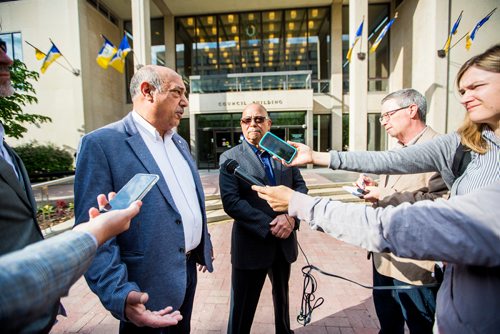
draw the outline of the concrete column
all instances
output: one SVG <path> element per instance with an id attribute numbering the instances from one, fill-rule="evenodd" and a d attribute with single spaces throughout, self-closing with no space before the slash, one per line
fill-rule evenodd
<path id="1" fill-rule="evenodd" d="M 351 0 L 349 3 L 349 19 L 350 45 L 354 39 L 358 27 L 363 18 L 365 18 L 361 40 L 357 44 L 353 52 L 349 66 L 349 151 L 365 151 L 367 146 L 367 64 L 368 60 L 367 47 L 368 5 L 368 0 Z M 365 53 L 365 59 L 362 60 L 357 57 L 359 52 Z"/>
<path id="2" fill-rule="evenodd" d="M 176 52 L 175 47 L 175 21 L 173 15 L 164 15 L 164 24 L 165 46 L 165 65 L 170 68 L 175 69 Z"/>
<path id="3" fill-rule="evenodd" d="M 422 67 L 422 71 L 419 71 L 413 78 L 417 80 L 420 78 L 419 83 L 425 82 L 420 92 L 424 94 L 427 100 L 428 108 L 427 119 L 426 123 L 439 133 L 446 133 L 453 129 L 448 129 L 448 90 L 453 87 L 453 77 L 450 82 L 448 75 L 450 63 L 449 64 L 450 57 L 440 58 L 435 56 L 435 52 L 442 47 L 443 39 L 441 36 L 447 36 L 448 32 L 448 23 L 446 19 L 430 21 L 430 31 L 436 32 L 427 34 L 425 39 L 429 46 L 434 45 L 433 47 L 428 47 L 425 55 L 418 55 L 418 57 L 425 57 L 427 69 L 430 71 L 429 76 L 425 77 L 421 77 L 426 68 Z M 439 15 L 445 15 L 439 13 L 448 13 L 451 2 L 434 0 L 429 11 L 433 13 L 433 17 L 439 17 Z M 417 82 L 413 82 L 414 87 L 418 87 Z M 415 50 L 415 53 L 424 51 Z"/>
<path id="4" fill-rule="evenodd" d="M 331 16 L 330 20 L 331 24 L 330 53 L 331 74 L 330 81 L 330 94 L 332 98 L 331 121 L 331 142 L 330 147 L 335 150 L 342 150 L 342 114 L 344 101 L 343 100 L 343 83 L 342 64 L 343 60 L 342 53 L 342 0 L 334 0 L 331 6 Z"/>
<path id="5" fill-rule="evenodd" d="M 314 136 L 313 132 L 314 128 L 314 115 L 313 110 L 307 110 L 306 115 L 306 119 L 305 144 L 308 146 L 312 148 L 314 147 Z M 313 164 L 308 164 L 307 167 L 309 169 L 313 168 Z"/>
<path id="6" fill-rule="evenodd" d="M 134 63 L 136 70 L 138 65 L 144 65 L 151 64 L 151 39 L 150 16 L 150 0 L 131 0 L 132 18 L 133 40 L 133 47 L 135 55 L 134 58 Z"/>
<path id="7" fill-rule="evenodd" d="M 306 115 L 306 123 L 305 140 L 305 144 L 308 146 L 313 147 L 314 143 L 313 128 L 314 117 L 313 116 L 313 110 L 307 110 Z"/>

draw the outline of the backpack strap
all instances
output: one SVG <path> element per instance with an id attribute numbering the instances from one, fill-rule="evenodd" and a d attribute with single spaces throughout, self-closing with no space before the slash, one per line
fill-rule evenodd
<path id="1" fill-rule="evenodd" d="M 471 150 L 466 146 L 461 143 L 460 143 L 456 150 L 452 166 L 452 171 L 455 177 L 456 178 L 460 177 L 465 171 L 467 167 L 471 160 Z"/>

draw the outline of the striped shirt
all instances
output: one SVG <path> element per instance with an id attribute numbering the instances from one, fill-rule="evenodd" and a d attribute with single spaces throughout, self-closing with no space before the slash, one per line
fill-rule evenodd
<path id="1" fill-rule="evenodd" d="M 496 137 L 495 133 L 488 127 L 484 127 L 482 133 L 482 137 L 487 141 L 489 146 L 488 151 L 484 154 L 479 154 L 475 152 L 471 151 L 471 161 L 463 174 L 453 183 L 452 193 L 458 195 L 466 194 L 471 192 L 476 189 L 489 185 L 500 179 L 500 138 Z"/>

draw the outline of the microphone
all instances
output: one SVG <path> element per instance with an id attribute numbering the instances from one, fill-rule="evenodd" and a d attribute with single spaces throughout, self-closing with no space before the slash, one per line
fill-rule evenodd
<path id="1" fill-rule="evenodd" d="M 265 186 L 263 183 L 254 177 L 250 175 L 240 167 L 238 162 L 234 159 L 230 159 L 226 161 L 225 165 L 225 169 L 229 174 L 233 174 L 234 175 L 240 179 L 251 185 Z"/>

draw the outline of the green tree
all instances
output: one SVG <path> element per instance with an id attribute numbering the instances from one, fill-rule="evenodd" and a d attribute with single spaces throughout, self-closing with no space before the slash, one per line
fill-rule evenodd
<path id="1" fill-rule="evenodd" d="M 51 118 L 46 116 L 34 114 L 30 114 L 23 112 L 22 107 L 39 102 L 35 96 L 35 89 L 29 80 L 38 81 L 39 75 L 37 72 L 28 70 L 25 64 L 21 60 L 15 59 L 11 68 L 10 72 L 12 84 L 16 92 L 12 95 L 7 97 L 0 97 L 0 121 L 3 125 L 7 136 L 15 138 L 22 138 L 27 129 L 23 125 L 29 123 L 39 125 L 40 123 L 51 122 Z"/>

